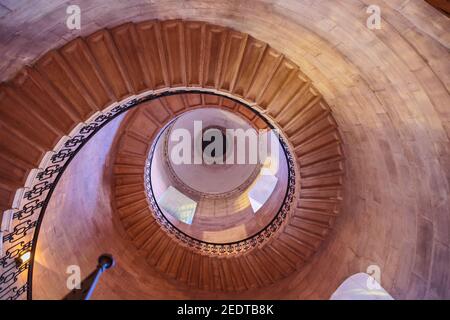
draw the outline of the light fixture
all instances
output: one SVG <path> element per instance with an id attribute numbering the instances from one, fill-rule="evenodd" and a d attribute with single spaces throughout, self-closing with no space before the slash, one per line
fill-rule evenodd
<path id="1" fill-rule="evenodd" d="M 26 251 L 17 258 L 16 257 L 15 263 L 16 261 L 16 266 L 19 267 L 23 264 L 29 261 L 31 256 L 31 252 L 30 251 Z"/>

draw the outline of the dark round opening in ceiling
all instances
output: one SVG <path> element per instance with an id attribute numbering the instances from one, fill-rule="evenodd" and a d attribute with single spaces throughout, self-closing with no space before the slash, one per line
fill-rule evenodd
<path id="1" fill-rule="evenodd" d="M 227 152 L 229 145 L 226 135 L 226 129 L 222 127 L 218 126 L 211 126 L 203 130 L 202 137 L 202 152 L 203 156 L 209 157 L 214 159 L 214 162 L 225 162 L 226 158 Z"/>

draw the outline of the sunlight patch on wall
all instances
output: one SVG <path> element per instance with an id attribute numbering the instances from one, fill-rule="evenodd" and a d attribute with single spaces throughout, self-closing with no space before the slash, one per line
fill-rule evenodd
<path id="1" fill-rule="evenodd" d="M 263 168 L 255 183 L 251 188 L 248 195 L 250 203 L 255 214 L 267 201 L 268 201 L 275 188 L 278 181 L 278 178 L 270 173 L 267 169 Z"/>
<path id="2" fill-rule="evenodd" d="M 180 221 L 187 224 L 192 224 L 196 209 L 197 205 L 197 202 L 191 199 L 170 185 L 165 192 L 161 196 L 158 202 L 161 208 L 162 209 Z"/>

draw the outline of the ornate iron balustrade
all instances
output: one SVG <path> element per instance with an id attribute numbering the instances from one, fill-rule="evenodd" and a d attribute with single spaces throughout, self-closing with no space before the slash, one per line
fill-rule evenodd
<path id="1" fill-rule="evenodd" d="M 4 235 L 1 240 L 4 253 L 0 260 L 0 299 L 13 300 L 26 297 L 28 299 L 32 299 L 32 276 L 35 251 L 40 227 L 48 204 L 59 180 L 70 162 L 87 141 L 106 124 L 120 114 L 143 101 L 155 98 L 151 95 L 144 99 L 133 99 L 122 104 L 114 105 L 102 112 L 97 113 L 86 122 L 81 124 L 68 136 L 63 137 L 57 147 L 46 154 L 38 169 L 33 169 L 28 178 L 29 184 L 23 188 L 23 192 L 19 199 L 20 207 L 8 210 L 12 217 L 11 230 Z M 31 257 L 21 265 L 16 265 L 16 259 L 29 252 Z"/>
<path id="2" fill-rule="evenodd" d="M 283 151 L 287 163 L 288 173 L 287 189 L 281 205 L 273 219 L 263 228 L 255 234 L 242 240 L 228 243 L 216 243 L 204 241 L 193 237 L 180 230 L 164 215 L 155 198 L 152 186 L 151 175 L 151 166 L 154 153 L 159 140 L 164 134 L 166 129 L 170 127 L 175 119 L 172 119 L 165 127 L 161 129 L 153 143 L 146 161 L 144 177 L 147 199 L 155 219 L 166 232 L 185 246 L 202 254 L 217 256 L 232 255 L 237 255 L 245 253 L 259 246 L 262 246 L 282 225 L 291 209 L 291 205 L 295 197 L 295 168 L 293 156 L 290 152 L 287 144 L 278 129 L 275 131 Z M 268 118 L 249 106 L 239 101 L 235 101 L 248 108 L 267 123 L 270 129 L 275 129 L 275 125 Z"/>
<path id="3" fill-rule="evenodd" d="M 89 140 L 104 126 L 120 114 L 144 102 L 166 96 L 185 93 L 206 93 L 226 97 L 255 111 L 254 108 L 226 94 L 220 93 L 213 89 L 182 88 L 169 90 L 165 89 L 161 92 L 151 91 L 136 97 L 130 97 L 121 103 L 112 105 L 101 112 L 97 113 L 85 122 L 80 124 L 67 136 L 63 137 L 54 150 L 47 152 L 38 168 L 31 170 L 22 194 L 18 193 L 20 198 L 18 207 L 10 209 L 7 213 L 12 214 L 11 229 L 1 236 L 3 254 L 0 259 L 0 300 L 32 299 L 32 290 L 33 270 L 35 251 L 40 229 L 46 209 L 53 193 L 62 175 L 74 157 Z M 217 254 L 226 254 L 243 252 L 265 242 L 272 234 L 278 230 L 287 216 L 295 193 L 295 179 L 294 160 L 288 151 L 286 142 L 280 137 L 280 141 L 287 157 L 289 172 L 288 187 L 282 207 L 269 225 L 252 237 L 236 243 L 222 244 L 206 243 L 189 237 L 173 226 L 163 217 L 159 214 L 155 215 L 157 219 L 166 230 L 187 245 L 206 253 Z M 30 253 L 29 260 L 17 266 L 16 259 L 26 253 Z M 157 204 L 150 201 L 152 207 Z M 269 121 L 270 127 L 274 125 Z"/>

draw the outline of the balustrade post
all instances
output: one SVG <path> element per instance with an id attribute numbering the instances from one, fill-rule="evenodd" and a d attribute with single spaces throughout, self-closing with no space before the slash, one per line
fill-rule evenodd
<path id="1" fill-rule="evenodd" d="M 114 266 L 115 262 L 111 254 L 102 254 L 98 259 L 98 264 L 96 269 L 86 278 L 82 281 L 79 289 L 74 289 L 68 294 L 62 300 L 89 300 L 91 296 L 102 273 L 106 270 Z"/>

